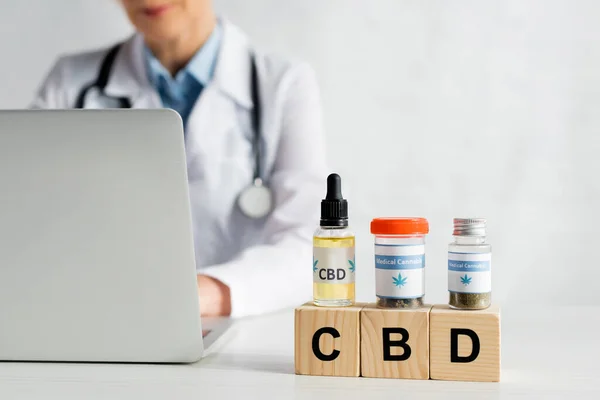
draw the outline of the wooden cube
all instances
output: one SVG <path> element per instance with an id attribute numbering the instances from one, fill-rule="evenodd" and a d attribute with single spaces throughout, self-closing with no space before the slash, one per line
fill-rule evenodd
<path id="1" fill-rule="evenodd" d="M 360 311 L 364 305 L 359 304 L 346 307 L 318 307 L 309 302 L 295 310 L 295 373 L 303 375 L 339 376 L 360 377 Z"/>
<path id="2" fill-rule="evenodd" d="M 477 381 L 485 381 L 496 382 L 500 380 L 501 347 L 500 336 L 500 310 L 498 306 L 492 306 L 488 309 L 475 311 L 450 309 L 448 305 L 435 305 L 432 309 L 430 315 L 430 361 L 431 379 L 444 380 Z"/>
<path id="3" fill-rule="evenodd" d="M 386 378 L 429 379 L 429 314 L 432 306 L 425 306 L 415 309 L 379 309 L 373 304 L 369 304 L 361 312 L 361 373 L 362 377 Z"/>

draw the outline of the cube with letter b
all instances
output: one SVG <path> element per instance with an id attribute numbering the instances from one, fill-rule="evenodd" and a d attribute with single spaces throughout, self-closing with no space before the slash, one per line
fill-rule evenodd
<path id="1" fill-rule="evenodd" d="M 500 380 L 500 359 L 501 355 L 500 336 L 500 308 L 494 305 L 484 310 L 454 310 L 446 305 L 435 305 L 432 309 L 430 315 L 430 359 L 431 379 L 444 380 L 479 381 L 487 381 L 496 382 Z"/>
<path id="2" fill-rule="evenodd" d="M 343 376 L 358 377 L 360 373 L 360 311 L 363 305 L 357 305 L 345 307 L 320 307 L 307 303 L 295 309 L 295 374 L 308 375 Z"/>
<path id="3" fill-rule="evenodd" d="M 429 315 L 431 306 L 424 306 L 414 309 L 388 309 L 378 308 L 374 305 L 367 305 L 361 312 L 361 353 L 362 377 L 383 378 L 429 379 Z"/>

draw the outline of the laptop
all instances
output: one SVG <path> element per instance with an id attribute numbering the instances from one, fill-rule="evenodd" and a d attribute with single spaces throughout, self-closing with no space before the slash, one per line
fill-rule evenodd
<path id="1" fill-rule="evenodd" d="M 212 321 L 204 329 L 200 316 L 183 130 L 180 116 L 172 110 L 36 110 L 0 111 L 0 361 L 118 362 L 149 363 L 186 363 L 198 361 L 229 327 L 229 320 Z"/>

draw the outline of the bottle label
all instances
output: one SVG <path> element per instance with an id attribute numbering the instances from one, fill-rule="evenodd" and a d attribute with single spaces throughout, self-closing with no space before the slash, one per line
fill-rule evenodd
<path id="1" fill-rule="evenodd" d="M 376 291 L 376 295 L 381 298 L 403 299 L 423 297 L 425 290 L 424 284 L 425 266 L 425 245 L 381 245 L 375 244 Z"/>
<path id="2" fill-rule="evenodd" d="M 451 292 L 468 293 L 487 293 L 491 292 L 491 253 L 464 253 L 448 252 L 448 289 Z"/>
<path id="3" fill-rule="evenodd" d="M 335 248 L 313 247 L 313 283 L 346 284 L 355 282 L 355 247 Z"/>

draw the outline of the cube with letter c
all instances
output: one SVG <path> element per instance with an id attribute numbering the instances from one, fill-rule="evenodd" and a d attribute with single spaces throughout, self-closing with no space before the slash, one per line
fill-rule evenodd
<path id="1" fill-rule="evenodd" d="M 295 309 L 295 374 L 309 375 L 358 377 L 360 373 L 360 312 L 363 305 L 357 305 L 345 307 L 318 307 L 309 302 Z"/>

